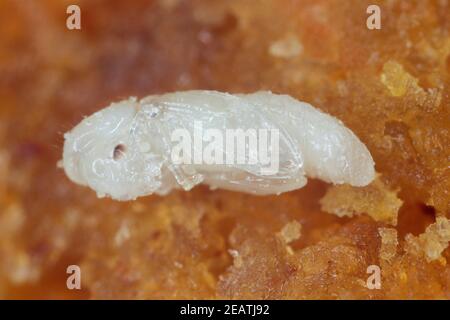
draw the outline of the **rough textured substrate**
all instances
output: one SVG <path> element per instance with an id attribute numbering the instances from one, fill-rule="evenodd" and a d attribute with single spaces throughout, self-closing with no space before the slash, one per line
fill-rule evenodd
<path id="1" fill-rule="evenodd" d="M 375 1 L 356 0 L 166 1 L 133 1 L 133 6 L 123 1 L 78 1 L 82 9 L 82 32 L 65 30 L 65 1 L 26 1 L 5 0 L 0 2 L 0 297 L 195 298 L 450 298 L 450 282 L 448 221 L 444 217 L 450 213 L 450 112 L 450 5 L 448 1 L 376 1 L 382 8 L 382 30 L 370 31 L 366 28 L 366 7 Z M 71 183 L 55 165 L 61 156 L 62 134 L 88 114 L 120 98 L 196 88 L 249 93 L 263 88 L 305 100 L 343 120 L 366 144 L 375 158 L 380 180 L 363 190 L 331 186 L 312 180 L 306 188 L 277 197 L 256 197 L 200 187 L 188 193 L 178 192 L 164 198 L 150 197 L 126 204 L 96 198 L 94 193 Z M 75 263 L 82 267 L 82 292 L 66 290 L 66 266 Z M 366 289 L 367 265 L 380 265 L 383 273 L 381 290 Z"/>

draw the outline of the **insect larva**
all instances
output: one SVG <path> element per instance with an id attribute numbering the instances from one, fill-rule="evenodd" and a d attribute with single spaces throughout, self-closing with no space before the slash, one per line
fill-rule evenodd
<path id="1" fill-rule="evenodd" d="M 109 196 L 118 200 L 128 200 L 154 193 L 163 195 L 175 188 L 189 189 L 202 182 L 212 187 L 263 195 L 268 194 L 278 194 L 303 187 L 307 181 L 306 176 L 337 184 L 348 183 L 354 186 L 365 186 L 374 179 L 374 163 L 368 150 L 362 142 L 339 120 L 287 95 L 279 95 L 268 92 L 258 92 L 251 94 L 230 94 L 213 91 L 187 91 L 147 97 L 140 100 L 133 98 L 116 103 L 88 117 L 65 135 L 63 158 L 63 167 L 69 178 L 76 183 L 88 186 L 96 191 L 99 196 Z M 246 154 L 243 162 L 232 163 L 180 162 L 174 160 L 174 151 L 181 141 L 174 141 L 173 134 L 181 130 L 195 136 L 200 123 L 204 130 L 240 130 L 249 134 L 245 142 Z M 254 161 L 255 151 L 248 141 L 262 130 L 268 130 L 275 136 L 278 131 L 278 144 L 268 147 L 271 156 L 276 153 L 278 164 L 277 170 L 268 174 L 262 170 L 262 162 Z M 215 150 L 211 155 L 217 156 L 221 150 L 224 159 L 231 154 L 233 159 L 235 150 L 225 150 L 219 139 L 211 139 L 209 147 Z M 193 155 L 194 159 L 201 152 L 194 141 Z M 261 143 L 267 138 L 261 135 L 251 141 Z M 200 142 L 205 143 L 203 135 Z"/>

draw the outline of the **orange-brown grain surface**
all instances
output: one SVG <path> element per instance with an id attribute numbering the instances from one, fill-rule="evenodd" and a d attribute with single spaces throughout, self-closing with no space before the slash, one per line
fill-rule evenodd
<path id="1" fill-rule="evenodd" d="M 450 252 L 447 248 L 446 220 L 433 224 L 437 216 L 450 217 L 450 1 L 282 0 L 213 0 L 96 1 L 4 0 L 0 2 L 0 297 L 5 298 L 316 298 L 450 298 Z M 260 197 L 199 187 L 190 192 L 175 192 L 166 197 L 150 196 L 126 204 L 96 197 L 94 192 L 71 183 L 56 165 L 62 154 L 62 134 L 91 113 L 121 98 L 190 89 L 211 89 L 233 92 L 251 92 L 263 89 L 292 95 L 336 116 L 352 129 L 369 148 L 389 197 L 397 195 L 401 204 L 396 227 L 376 220 L 361 212 L 344 218 L 322 211 L 320 201 L 331 186 L 313 179 L 304 189 L 277 196 Z M 351 190 L 346 196 L 340 192 L 340 201 L 358 193 L 357 205 L 337 203 L 348 208 L 371 208 L 380 214 L 381 204 L 360 202 L 387 198 L 383 195 L 369 196 Z M 82 9 L 82 31 L 69 31 L 65 26 L 66 6 L 77 3 Z M 71 291 L 66 288 L 66 268 L 73 263 L 82 269 L 82 291 Z M 366 29 L 366 7 L 374 2 L 381 6 L 382 30 Z M 375 264 L 382 268 L 382 289 L 366 289 L 367 266 Z M 302 228 L 287 244 L 279 232 L 295 220 Z M 395 231 L 378 228 L 395 228 L 399 234 L 396 252 Z"/>

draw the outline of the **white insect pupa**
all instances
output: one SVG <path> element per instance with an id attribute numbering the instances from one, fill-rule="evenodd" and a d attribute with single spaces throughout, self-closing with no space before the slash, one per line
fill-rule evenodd
<path id="1" fill-rule="evenodd" d="M 337 184 L 347 183 L 356 186 L 365 186 L 373 180 L 375 175 L 373 159 L 365 145 L 339 120 L 287 95 L 279 95 L 264 91 L 251 94 L 231 94 L 212 91 L 186 91 L 146 97 L 140 100 L 133 98 L 116 103 L 86 118 L 64 136 L 63 167 L 68 177 L 76 183 L 90 187 L 100 196 L 107 196 L 119 200 L 130 200 L 154 193 L 163 195 L 177 188 L 188 190 L 200 183 L 208 184 L 212 188 L 219 188 L 262 195 L 282 193 L 303 187 L 307 182 L 306 176 Z M 173 160 L 173 151 L 178 142 L 173 141 L 173 133 L 181 129 L 195 137 L 199 122 L 204 130 L 233 130 L 257 133 L 267 129 L 279 133 L 277 149 L 271 148 L 272 155 L 277 150 L 278 166 L 276 172 L 269 174 L 263 172 L 261 162 L 250 161 L 256 150 L 249 150 L 243 162 L 231 163 L 179 163 Z M 209 148 L 222 151 L 224 158 L 232 151 L 224 148 L 222 141 L 211 139 Z M 193 158 L 200 151 L 194 145 Z M 256 136 L 257 147 L 262 140 L 261 136 Z M 246 148 L 252 148 L 247 141 Z"/>

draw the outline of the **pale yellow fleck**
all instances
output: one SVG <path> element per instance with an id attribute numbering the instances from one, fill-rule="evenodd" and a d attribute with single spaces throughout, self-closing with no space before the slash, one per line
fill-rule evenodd
<path id="1" fill-rule="evenodd" d="M 404 283 L 406 283 L 408 279 L 408 277 L 406 273 L 402 271 L 402 273 L 401 271 L 399 278 L 400 276 L 400 281 Z"/>
<path id="2" fill-rule="evenodd" d="M 14 256 L 13 263 L 12 262 L 13 267 L 9 270 L 9 277 L 11 281 L 15 284 L 23 284 L 37 281 L 39 279 L 40 273 L 38 269 L 32 264 L 28 255 L 23 252 L 20 252 Z"/>
<path id="3" fill-rule="evenodd" d="M 25 214 L 22 206 L 18 202 L 14 202 L 7 207 L 3 212 L 3 215 L 0 215 L 0 231 L 3 236 L 10 233 L 12 234 L 20 230 L 23 225 L 25 221 Z"/>
<path id="4" fill-rule="evenodd" d="M 120 226 L 118 230 L 115 235 L 114 240 L 116 246 L 121 246 L 124 242 L 130 238 L 130 230 L 127 222 L 123 222 Z"/>
<path id="5" fill-rule="evenodd" d="M 362 279 L 356 279 L 356 283 L 361 286 L 365 288 L 367 288 L 367 286 L 366 281 L 365 281 Z"/>
<path id="6" fill-rule="evenodd" d="M 230 249 L 228 251 L 233 258 L 233 262 L 235 267 L 238 268 L 242 267 L 243 263 L 243 262 L 242 258 L 237 250 Z"/>
<path id="7" fill-rule="evenodd" d="M 286 248 L 287 253 L 290 255 L 294 255 L 294 251 L 291 246 L 287 245 Z"/>
<path id="8" fill-rule="evenodd" d="M 269 48 L 269 53 L 273 56 L 279 58 L 283 58 L 287 59 L 292 58 L 299 56 L 302 52 L 303 48 L 301 44 L 296 36 L 292 34 L 287 34 L 282 38 L 272 43 Z"/>
<path id="9" fill-rule="evenodd" d="M 381 238 L 381 246 L 379 254 L 381 260 L 383 260 L 389 262 L 396 256 L 397 252 L 398 243 L 397 234 L 397 230 L 393 228 L 379 228 L 378 231 Z"/>
<path id="10" fill-rule="evenodd" d="M 395 61 L 390 60 L 385 63 L 383 67 L 383 71 L 381 75 L 381 81 L 387 88 L 392 96 L 396 97 L 400 97 L 404 95 L 409 88 L 416 90 L 421 89 L 418 85 L 418 80 L 411 75 L 404 69 L 402 65 Z"/>

